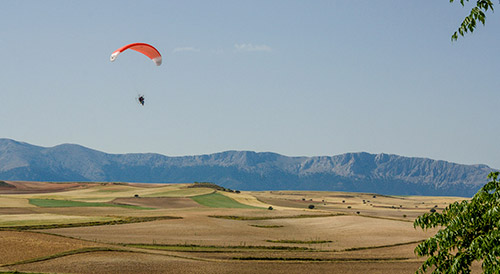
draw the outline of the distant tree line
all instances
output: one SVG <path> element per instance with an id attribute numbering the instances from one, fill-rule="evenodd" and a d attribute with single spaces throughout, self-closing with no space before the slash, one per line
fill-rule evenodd
<path id="1" fill-rule="evenodd" d="M 214 189 L 220 191 L 231 192 L 236 193 L 240 193 L 240 191 L 238 190 L 234 190 L 220 186 L 214 183 L 208 182 L 195 182 L 191 185 L 187 187 L 190 188 L 209 188 Z"/>

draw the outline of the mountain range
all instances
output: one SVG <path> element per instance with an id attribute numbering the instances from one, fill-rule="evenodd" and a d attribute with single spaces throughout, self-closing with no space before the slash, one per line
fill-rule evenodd
<path id="1" fill-rule="evenodd" d="M 466 165 L 424 158 L 406 157 L 389 154 L 349 153 L 332 156 L 302 157 L 290 157 L 270 152 L 228 151 L 206 155 L 171 157 L 152 153 L 110 154 L 73 144 L 64 144 L 51 147 L 41 147 L 9 139 L 0 139 L 0 180 L 39 181 L 75 181 L 177 183 L 212 182 L 236 190 L 310 190 L 364 192 L 399 195 L 461 196 L 470 197 L 487 182 L 487 175 L 494 170 L 486 165 Z"/>

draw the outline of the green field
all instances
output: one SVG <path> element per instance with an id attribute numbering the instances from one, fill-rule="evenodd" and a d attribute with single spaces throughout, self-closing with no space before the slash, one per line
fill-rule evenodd
<path id="1" fill-rule="evenodd" d="M 216 192 L 213 193 L 192 197 L 191 198 L 191 199 L 200 204 L 208 207 L 219 208 L 247 208 L 251 209 L 260 208 L 258 207 L 251 206 L 243 204 L 242 204 L 228 197 Z"/>
<path id="2" fill-rule="evenodd" d="M 155 209 L 151 208 L 129 205 L 125 205 L 106 203 L 90 202 L 86 202 L 67 200 L 45 199 L 29 199 L 29 203 L 36 206 L 41 207 L 120 207 L 132 209 Z"/>

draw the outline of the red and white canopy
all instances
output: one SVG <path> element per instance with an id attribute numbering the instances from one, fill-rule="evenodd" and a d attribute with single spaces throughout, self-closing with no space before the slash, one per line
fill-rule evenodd
<path id="1" fill-rule="evenodd" d="M 128 49 L 131 49 L 141 53 L 145 55 L 151 59 L 157 66 L 160 66 L 162 62 L 162 57 L 160 53 L 157 49 L 150 45 L 145 43 L 131 43 L 133 44 L 126 45 L 118 49 L 112 53 L 110 57 L 110 61 L 115 61 L 115 60 L 120 53 Z"/>

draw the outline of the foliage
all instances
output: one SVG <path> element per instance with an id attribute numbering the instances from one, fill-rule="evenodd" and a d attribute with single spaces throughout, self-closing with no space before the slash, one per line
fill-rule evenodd
<path id="1" fill-rule="evenodd" d="M 191 185 L 187 187 L 190 188 L 210 188 L 221 191 L 225 191 L 227 190 L 223 187 L 213 183 L 209 182 L 195 182 Z"/>
<path id="2" fill-rule="evenodd" d="M 420 227 L 424 229 L 442 227 L 434 236 L 424 241 L 415 248 L 415 252 L 420 256 L 429 256 L 417 272 L 425 273 L 427 269 L 434 267 L 433 273 L 470 273 L 470 268 L 473 261 L 482 261 L 482 266 L 484 273 L 500 273 L 500 267 L 500 191 L 500 182 L 498 178 L 499 172 L 492 172 L 487 176 L 491 180 L 478 191 L 470 201 L 466 200 L 453 203 L 444 209 L 442 213 L 436 212 L 426 213 L 415 220 L 414 227 Z"/>
<path id="3" fill-rule="evenodd" d="M 16 187 L 12 185 L 7 183 L 8 182 L 2 181 L 0 179 L 0 187 L 4 187 L 13 188 Z"/>
<path id="4" fill-rule="evenodd" d="M 455 42 L 458 38 L 458 34 L 463 37 L 465 33 L 470 32 L 472 33 L 475 29 L 478 21 L 484 25 L 486 17 L 485 12 L 489 10 L 489 9 L 494 10 L 492 0 L 477 0 L 476 6 L 472 8 L 469 15 L 465 17 L 457 31 L 452 35 L 451 40 Z M 469 0 L 458 0 L 462 6 L 465 6 L 465 2 L 469 2 Z M 450 0 L 450 4 L 456 1 L 454 0 Z"/>
<path id="5" fill-rule="evenodd" d="M 235 192 L 239 194 L 240 192 L 239 190 L 235 191 L 231 189 L 223 187 L 213 183 L 209 182 L 195 182 L 191 185 L 187 187 L 190 188 L 209 188 L 214 189 L 220 191 L 230 192 L 233 193 Z"/>

